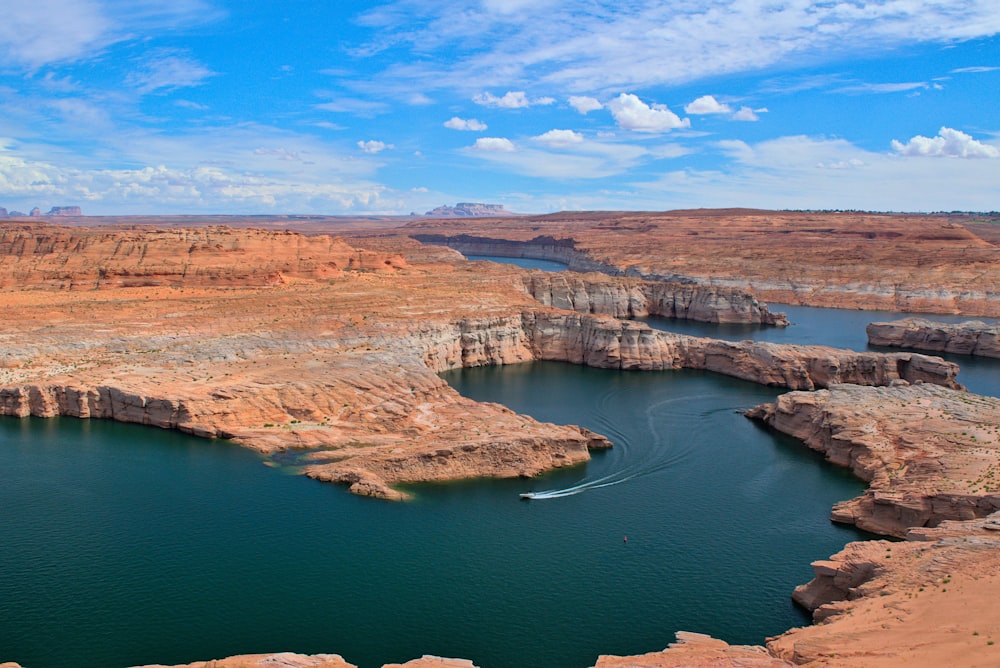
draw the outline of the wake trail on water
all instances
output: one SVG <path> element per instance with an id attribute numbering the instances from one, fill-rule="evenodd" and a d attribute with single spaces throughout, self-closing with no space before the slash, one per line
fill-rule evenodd
<path id="1" fill-rule="evenodd" d="M 591 421 L 595 428 L 611 438 L 615 446 L 611 450 L 617 457 L 609 462 L 613 470 L 609 473 L 595 478 L 587 478 L 572 486 L 548 490 L 525 492 L 520 497 L 535 500 L 555 499 L 580 494 L 586 491 L 618 485 L 639 478 L 658 473 L 675 465 L 688 457 L 693 451 L 692 434 L 699 425 L 691 423 L 692 412 L 683 410 L 683 406 L 692 402 L 700 402 L 720 395 L 714 394 L 674 397 L 649 405 L 645 410 L 645 426 L 650 439 L 650 445 L 642 449 L 641 457 L 634 454 L 632 439 L 615 426 L 608 414 L 613 398 L 620 392 L 612 391 L 601 396 L 596 405 L 597 410 Z M 655 425 L 666 416 L 671 417 L 667 423 L 684 423 L 690 426 L 681 433 L 675 430 L 663 434 Z"/>

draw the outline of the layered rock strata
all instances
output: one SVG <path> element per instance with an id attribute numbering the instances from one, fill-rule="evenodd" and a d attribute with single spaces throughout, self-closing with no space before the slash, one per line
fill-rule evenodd
<path id="1" fill-rule="evenodd" d="M 204 228 L 84 230 L 48 225 L 11 225 L 0 227 L 0 288 L 32 288 L 85 290 L 94 288 L 212 286 L 246 287 L 274 285 L 293 278 L 329 279 L 348 271 L 392 271 L 405 265 L 402 256 L 377 253 L 352 247 L 341 239 L 325 235 L 307 236 L 298 233 L 209 227 Z"/>
<path id="2" fill-rule="evenodd" d="M 285 652 L 285 653 L 234 656 L 223 659 L 197 662 L 188 664 L 168 666 L 158 664 L 141 666 L 135 668 L 358 668 L 353 664 L 347 662 L 339 655 L 331 654 L 304 655 Z M 477 668 L 470 660 L 439 657 L 427 655 L 401 664 L 397 663 L 384 664 L 382 668 Z"/>
<path id="3" fill-rule="evenodd" d="M 610 280 L 598 274 L 577 275 L 571 274 L 535 273 L 524 280 L 525 290 L 543 305 L 586 313 L 609 315 L 618 318 L 640 318 L 650 316 L 718 323 L 743 323 L 788 326 L 788 319 L 781 313 L 773 313 L 749 293 L 733 288 L 726 289 L 701 287 L 686 283 L 638 280 L 634 279 Z"/>
<path id="4" fill-rule="evenodd" d="M 955 324 L 938 322 L 915 318 L 909 318 L 896 321 L 870 323 L 866 329 L 869 345 L 899 347 L 921 350 L 988 357 L 1000 358 L 1000 326 L 987 324 L 980 321 L 969 321 Z"/>
<path id="5" fill-rule="evenodd" d="M 1000 399 L 980 396 L 938 386 L 925 384 L 889 387 L 865 387 L 838 384 L 817 392 L 793 392 L 780 396 L 775 403 L 762 405 L 749 412 L 749 416 L 799 439 L 837 465 L 848 467 L 870 485 L 864 496 L 838 504 L 833 511 L 832 520 L 852 524 L 875 533 L 903 538 L 912 527 L 934 526 L 946 520 L 968 520 L 986 516 L 1000 508 Z"/>

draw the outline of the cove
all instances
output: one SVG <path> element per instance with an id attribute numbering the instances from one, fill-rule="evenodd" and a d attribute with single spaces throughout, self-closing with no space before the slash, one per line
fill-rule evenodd
<path id="1" fill-rule="evenodd" d="M 364 668 L 430 654 L 469 657 L 482 667 L 591 666 L 599 653 L 632 654 L 664 648 L 676 630 L 698 630 L 738 643 L 752 643 L 808 620 L 788 599 L 793 587 L 811 578 L 810 561 L 828 556 L 861 534 L 827 521 L 831 504 L 859 493 L 864 485 L 793 442 L 758 428 L 737 411 L 774 398 L 777 390 L 700 372 L 629 373 L 552 363 L 452 371 L 445 377 L 469 397 L 500 401 L 544 420 L 582 423 L 612 437 L 617 446 L 586 465 L 537 480 L 482 480 L 412 487 L 414 502 L 393 505 L 355 497 L 341 489 L 263 466 L 258 455 L 232 445 L 134 425 L 71 419 L 0 419 L 0 505 L 3 521 L 0 531 L 0 645 L 6 658 L 30 666 L 97 668 L 152 663 L 179 663 L 253 651 L 336 652 Z M 622 482 L 549 501 L 520 501 L 518 494 L 529 489 L 563 488 L 610 475 Z"/>

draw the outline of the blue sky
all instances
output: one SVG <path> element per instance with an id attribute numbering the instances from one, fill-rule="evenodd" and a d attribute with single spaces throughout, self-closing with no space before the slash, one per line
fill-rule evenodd
<path id="1" fill-rule="evenodd" d="M 0 9 L 0 206 L 21 210 L 79 204 L 87 214 L 225 213 L 407 214 L 461 201 L 500 203 L 517 212 L 593 209 L 659 210 L 694 207 L 843 208 L 922 211 L 1000 209 L 1000 1 L 988 0 L 649 0 L 627 4 L 608 0 L 399 0 L 356 2 L 345 0 L 5 0 Z"/>

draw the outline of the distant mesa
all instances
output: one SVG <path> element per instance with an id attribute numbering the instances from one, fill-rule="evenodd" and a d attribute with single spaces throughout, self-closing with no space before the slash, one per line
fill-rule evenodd
<path id="1" fill-rule="evenodd" d="M 0 207 L 0 217 L 30 217 L 53 216 L 83 216 L 81 207 L 77 206 L 53 206 L 47 213 L 43 214 L 38 206 L 32 208 L 28 214 L 15 210 L 8 211 L 5 207 Z"/>
<path id="2" fill-rule="evenodd" d="M 467 203 L 458 203 L 453 207 L 445 205 L 426 212 L 425 216 L 442 218 L 449 217 L 483 217 L 512 216 L 516 214 L 505 210 L 503 204 Z"/>
<path id="3" fill-rule="evenodd" d="M 53 206 L 46 215 L 51 216 L 79 216 L 83 215 L 80 206 Z"/>

